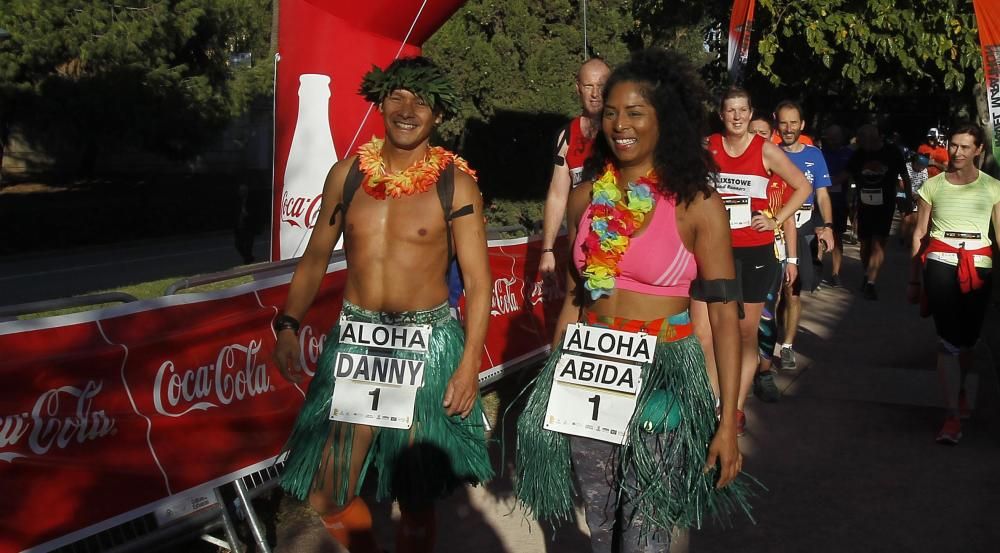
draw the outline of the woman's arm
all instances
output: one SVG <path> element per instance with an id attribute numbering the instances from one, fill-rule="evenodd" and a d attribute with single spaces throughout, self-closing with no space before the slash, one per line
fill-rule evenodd
<path id="1" fill-rule="evenodd" d="M 770 142 L 765 142 L 763 149 L 763 161 L 765 168 L 781 177 L 793 190 L 793 194 L 778 212 L 774 214 L 775 221 L 770 221 L 763 217 L 759 218 L 755 217 L 752 225 L 757 231 L 772 230 L 789 218 L 794 217 L 795 212 L 804 204 L 812 192 L 812 186 L 801 171 L 796 167 L 782 150 Z"/>
<path id="2" fill-rule="evenodd" d="M 737 301 L 708 302 L 708 312 L 713 338 L 713 347 L 718 369 L 721 409 L 720 424 L 710 445 L 706 465 L 706 471 L 713 469 L 717 463 L 722 467 L 716 487 L 724 487 L 734 480 L 740 472 L 742 460 L 736 441 L 736 411 L 740 374 L 740 354 L 741 348 L 738 323 Z M 717 193 L 713 192 L 708 199 L 699 194 L 686 209 L 688 214 L 683 220 L 693 227 L 694 243 L 693 251 L 698 265 L 699 278 L 706 281 L 724 279 L 735 280 L 735 272 L 728 219 L 723 203 Z"/>

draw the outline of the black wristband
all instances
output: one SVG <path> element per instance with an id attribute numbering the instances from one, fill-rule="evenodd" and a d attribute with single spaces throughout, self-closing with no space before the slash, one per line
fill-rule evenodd
<path id="1" fill-rule="evenodd" d="M 298 335 L 300 327 L 300 322 L 296 319 L 286 314 L 280 314 L 275 319 L 273 323 L 273 327 L 276 333 L 279 333 L 284 330 L 291 329 L 295 335 Z"/>
<path id="2" fill-rule="evenodd" d="M 543 248 L 542 251 L 542 253 L 554 253 L 554 249 L 552 248 Z"/>

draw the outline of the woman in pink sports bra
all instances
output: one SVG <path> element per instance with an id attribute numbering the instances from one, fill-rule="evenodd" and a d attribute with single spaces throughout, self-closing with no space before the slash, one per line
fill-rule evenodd
<path id="1" fill-rule="evenodd" d="M 736 396 L 739 384 L 739 345 L 737 303 L 729 295 L 735 276 L 727 215 L 720 198 L 708 184 L 715 168 L 710 156 L 699 144 L 707 123 L 702 106 L 708 95 L 696 73 L 683 56 L 653 49 L 635 53 L 630 61 L 613 72 L 605 87 L 602 127 L 588 163 L 598 179 L 579 185 L 571 194 L 568 207 L 572 263 L 568 270 L 566 300 L 560 314 L 551 356 L 536 381 L 518 424 L 516 493 L 528 512 L 540 519 L 567 520 L 574 516 L 574 494 L 581 493 L 594 552 L 612 552 L 612 542 L 621 544 L 618 551 L 668 551 L 673 528 L 698 527 L 708 516 L 726 517 L 747 507 L 752 480 L 740 476 L 742 459 L 736 441 Z M 718 420 L 701 347 L 693 334 L 688 313 L 690 290 L 704 290 L 710 295 L 709 314 L 715 334 L 723 410 Z"/>

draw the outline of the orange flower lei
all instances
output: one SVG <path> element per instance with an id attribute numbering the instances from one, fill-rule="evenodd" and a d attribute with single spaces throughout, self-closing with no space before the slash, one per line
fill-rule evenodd
<path id="1" fill-rule="evenodd" d="M 364 184 L 364 190 L 375 199 L 397 198 L 422 193 L 436 183 L 440 174 L 450 163 L 454 163 L 456 168 L 476 179 L 475 171 L 470 168 L 464 159 L 441 147 L 430 147 L 424 159 L 412 165 L 405 170 L 391 175 L 386 175 L 384 162 L 381 154 L 384 141 L 374 137 L 370 141 L 359 148 L 360 169 L 367 177 Z"/>

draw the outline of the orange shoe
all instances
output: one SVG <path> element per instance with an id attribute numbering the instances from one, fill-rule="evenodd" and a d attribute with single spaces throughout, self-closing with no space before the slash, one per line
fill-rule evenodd
<path id="1" fill-rule="evenodd" d="M 938 434 L 936 440 L 939 443 L 949 445 L 954 445 L 958 443 L 962 436 L 960 419 L 953 417 L 948 417 Z"/>

